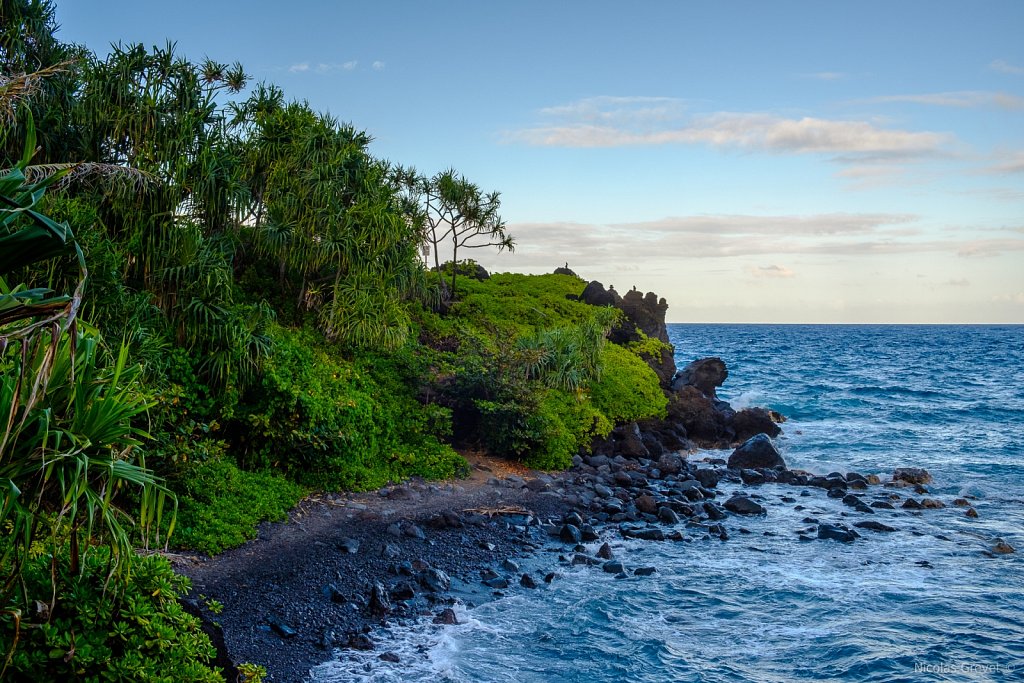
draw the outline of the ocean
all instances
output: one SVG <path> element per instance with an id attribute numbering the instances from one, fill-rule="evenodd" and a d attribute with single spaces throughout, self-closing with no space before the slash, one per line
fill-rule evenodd
<path id="1" fill-rule="evenodd" d="M 537 591 L 521 589 L 472 609 L 457 609 L 461 625 L 440 627 L 426 622 L 380 633 L 377 653 L 353 653 L 314 670 L 315 681 L 602 682 L 851 680 L 855 681 L 1024 681 L 1024 326 L 871 326 L 676 324 L 668 326 L 679 366 L 699 357 L 718 356 L 726 360 L 730 376 L 718 394 L 737 408 L 759 404 L 788 416 L 777 444 L 789 466 L 820 474 L 855 471 L 888 480 L 895 466 L 925 467 L 933 476 L 932 492 L 949 507 L 918 512 L 879 510 L 874 518 L 899 529 L 891 534 L 866 532 L 852 545 L 831 541 L 800 542 L 796 532 L 809 527 L 806 518 L 853 522 L 857 513 L 820 491 L 770 484 L 752 489 L 766 498 L 767 517 L 726 519 L 731 539 L 660 543 L 610 538 L 615 555 L 628 566 L 657 566 L 655 576 L 620 579 L 587 567 L 560 569 L 564 577 Z M 950 503 L 954 497 L 969 497 L 979 515 L 975 520 Z M 989 554 L 998 538 L 1017 549 L 1014 554 Z M 398 665 L 379 661 L 376 654 L 390 649 L 401 657 Z M 727 457 L 728 451 L 703 451 L 690 458 Z M 725 494 L 741 486 L 722 483 Z"/>

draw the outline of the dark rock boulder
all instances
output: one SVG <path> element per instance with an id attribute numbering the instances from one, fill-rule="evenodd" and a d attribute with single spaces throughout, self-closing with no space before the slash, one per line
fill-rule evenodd
<path id="1" fill-rule="evenodd" d="M 768 435 L 762 433 L 752 437 L 735 449 L 728 459 L 729 468 L 742 469 L 759 468 L 766 469 L 773 468 L 786 469 L 786 465 L 781 455 L 775 447 Z"/>
<path id="2" fill-rule="evenodd" d="M 622 298 L 611 286 L 607 291 L 604 287 L 603 284 L 595 280 L 588 284 L 580 295 L 579 299 L 584 303 L 597 306 L 612 306 L 618 308 Z"/>
<path id="3" fill-rule="evenodd" d="M 442 612 L 435 616 L 432 623 L 443 625 L 458 625 L 459 622 L 453 609 L 449 608 L 445 608 Z"/>
<path id="4" fill-rule="evenodd" d="M 870 520 L 855 523 L 854 526 L 858 528 L 866 529 L 878 532 L 895 532 L 896 528 L 892 527 L 880 522 Z"/>
<path id="5" fill-rule="evenodd" d="M 717 409 L 713 400 L 706 396 L 695 386 L 686 385 L 675 391 L 669 396 L 668 412 L 669 420 L 681 424 L 685 430 L 688 438 L 703 446 L 714 447 L 731 441 L 732 432 L 727 423 L 727 417 Z"/>
<path id="6" fill-rule="evenodd" d="M 379 617 L 387 616 L 392 610 L 392 606 L 390 602 L 389 593 L 382 584 L 378 582 L 373 586 L 370 597 L 367 609 L 372 616 Z"/>
<path id="7" fill-rule="evenodd" d="M 647 458 L 650 454 L 645 444 L 637 422 L 633 422 L 616 428 L 613 433 L 613 437 L 615 440 L 616 448 L 620 454 L 627 458 Z"/>
<path id="8" fill-rule="evenodd" d="M 563 267 L 559 267 L 554 270 L 554 274 L 559 275 L 566 275 L 574 277 L 578 277 L 577 274 L 568 267 L 568 263 Z"/>
<path id="9" fill-rule="evenodd" d="M 692 473 L 693 475 L 703 488 L 708 489 L 715 488 L 721 478 L 721 474 L 717 470 L 711 469 L 698 469 Z"/>
<path id="10" fill-rule="evenodd" d="M 761 408 L 747 408 L 737 412 L 732 418 L 731 423 L 737 441 L 744 441 L 757 434 L 764 433 L 771 437 L 779 436 L 781 429 L 771 417 L 768 410 Z"/>
<path id="11" fill-rule="evenodd" d="M 762 506 L 745 496 L 736 494 L 724 503 L 724 508 L 736 514 L 747 515 L 755 515 L 766 514 L 767 510 Z"/>
<path id="12" fill-rule="evenodd" d="M 647 337 L 660 340 L 665 344 L 669 343 L 665 318 L 668 305 L 664 298 L 659 298 L 652 291 L 644 294 L 634 289 L 626 293 L 618 307 L 624 312 L 628 321 L 627 325 L 631 324 L 631 329 L 639 328 Z"/>
<path id="13" fill-rule="evenodd" d="M 824 524 L 819 524 L 817 535 L 819 539 L 828 540 L 836 540 L 845 543 L 852 543 L 858 536 L 854 531 L 838 525 Z"/>
<path id="14" fill-rule="evenodd" d="M 721 358 L 715 357 L 694 360 L 676 373 L 672 381 L 672 391 L 679 392 L 684 387 L 691 386 L 696 387 L 701 393 L 710 398 L 716 398 L 716 389 L 722 385 L 728 376 L 728 371 L 725 363 Z"/>

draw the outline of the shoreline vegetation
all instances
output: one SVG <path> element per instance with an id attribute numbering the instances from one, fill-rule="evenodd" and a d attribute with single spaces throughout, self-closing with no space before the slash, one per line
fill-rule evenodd
<path id="1" fill-rule="evenodd" d="M 924 510 L 942 503 L 897 492 L 866 496 L 879 481 L 854 473 L 819 476 L 789 470 L 771 442 L 785 418 L 762 408 L 735 410 L 715 394 L 729 374 L 721 358 L 703 358 L 677 370 L 664 322 L 668 303 L 652 293 L 618 292 L 561 267 L 548 275 L 491 274 L 461 255 L 474 248 L 515 249 L 500 214 L 500 194 L 483 190 L 451 168 L 429 176 L 369 154 L 370 135 L 292 100 L 271 83 L 249 84 L 242 65 L 182 58 L 173 46 L 116 45 L 106 57 L 57 39 L 52 1 L 12 0 L 0 16 L 0 521 L 0 680 L 224 681 L 300 680 L 335 648 L 373 648 L 372 630 L 391 619 L 433 618 L 450 624 L 452 599 L 479 601 L 517 586 L 528 591 L 558 579 L 558 572 L 522 571 L 517 559 L 557 539 L 565 562 L 641 577 L 657 569 L 616 565 L 603 534 L 658 541 L 683 540 L 683 532 L 726 539 L 725 518 L 766 512 L 755 492 L 716 501 L 719 482 L 749 486 L 772 482 L 819 489 L 867 516 L 881 504 Z M 887 528 L 819 523 L 806 537 L 851 542 L 861 533 Z M 896 471 L 891 487 L 927 493 L 927 473 Z M 691 463 L 685 456 L 698 448 L 735 449 L 727 462 Z"/>
<path id="2" fill-rule="evenodd" d="M 4 4 L 0 29 L 0 392 L 0 489 L 0 563 L 3 573 L 0 637 L 4 679 L 219 680 L 211 644 L 179 600 L 188 588 L 160 552 L 219 553 L 253 539 L 261 522 L 282 519 L 306 496 L 372 490 L 414 477 L 437 481 L 471 473 L 463 453 L 481 451 L 531 469 L 564 470 L 581 454 L 622 447 L 644 452 L 655 443 L 687 444 L 679 410 L 715 410 L 673 402 L 669 384 L 676 368 L 664 328 L 665 301 L 633 291 L 621 296 L 562 268 L 550 275 L 490 274 L 459 256 L 474 248 L 515 249 L 500 214 L 500 198 L 450 169 L 429 176 L 369 154 L 370 135 L 292 100 L 273 84 L 249 84 L 242 65 L 184 59 L 173 45 L 118 44 L 104 57 L 58 39 L 52 2 L 19 0 Z M 725 438 L 725 421 L 707 413 L 709 433 Z M 258 661 L 241 672 L 246 681 L 259 678 Z"/>

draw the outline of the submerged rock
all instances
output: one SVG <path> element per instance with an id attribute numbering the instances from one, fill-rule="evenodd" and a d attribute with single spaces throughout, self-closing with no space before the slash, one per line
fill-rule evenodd
<path id="1" fill-rule="evenodd" d="M 819 524 L 817 532 L 818 539 L 829 540 L 836 540 L 845 543 L 851 543 L 859 536 L 853 531 L 837 525 L 825 524 Z"/>
<path id="2" fill-rule="evenodd" d="M 727 463 L 729 468 L 738 469 L 749 469 L 753 468 L 766 469 L 777 468 L 786 470 L 786 465 L 782 457 L 767 434 L 762 433 L 753 436 L 736 449 L 730 456 Z"/>
<path id="3" fill-rule="evenodd" d="M 919 485 L 927 484 L 932 482 L 932 477 L 924 468 L 896 468 L 893 473 L 892 481 L 902 481 L 910 484 Z"/>

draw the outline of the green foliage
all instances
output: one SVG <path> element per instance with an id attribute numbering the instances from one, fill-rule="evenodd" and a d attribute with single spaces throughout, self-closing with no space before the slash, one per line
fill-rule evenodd
<path id="1" fill-rule="evenodd" d="M 166 560 L 156 554 L 135 559 L 131 573 L 110 578 L 110 551 L 103 547 L 92 548 L 83 556 L 81 571 L 71 571 L 68 545 L 53 550 L 36 552 L 22 570 L 24 600 L 19 603 L 4 603 L 0 612 L 0 646 L 11 658 L 0 678 L 46 683 L 79 680 L 176 683 L 181 682 L 210 683 L 221 682 L 225 679 L 208 665 L 216 654 L 207 636 L 201 631 L 198 620 L 184 612 L 176 598 L 188 588 L 188 580 L 175 574 Z"/>
<path id="2" fill-rule="evenodd" d="M 602 352 L 603 370 L 600 380 L 591 386 L 591 395 L 594 405 L 612 422 L 618 424 L 653 417 L 664 417 L 666 413 L 667 399 L 661 390 L 657 376 L 641 358 L 623 347 L 613 344 L 607 344 Z"/>
<path id="3" fill-rule="evenodd" d="M 410 372 L 400 356 L 382 357 L 362 356 L 355 360 L 345 360 L 338 350 L 324 344 L 310 331 L 292 331 L 278 328 L 275 332 L 275 355 L 268 361 L 258 399 L 246 418 L 251 436 L 241 461 L 250 469 L 277 468 L 307 485 L 332 489 L 370 489 L 412 474 L 432 478 L 451 476 L 465 464 L 460 457 L 436 439 L 437 411 L 423 411 L 415 396 L 415 387 L 402 379 Z"/>
<path id="4" fill-rule="evenodd" d="M 240 470 L 228 460 L 213 460 L 186 467 L 178 480 L 173 483 L 182 493 L 178 519 L 178 528 L 172 540 L 175 546 L 201 551 L 212 555 L 240 545 L 256 536 L 258 524 L 264 520 L 278 521 L 286 518 L 287 512 L 304 496 L 304 489 L 279 475 L 263 472 L 248 472 Z"/>

